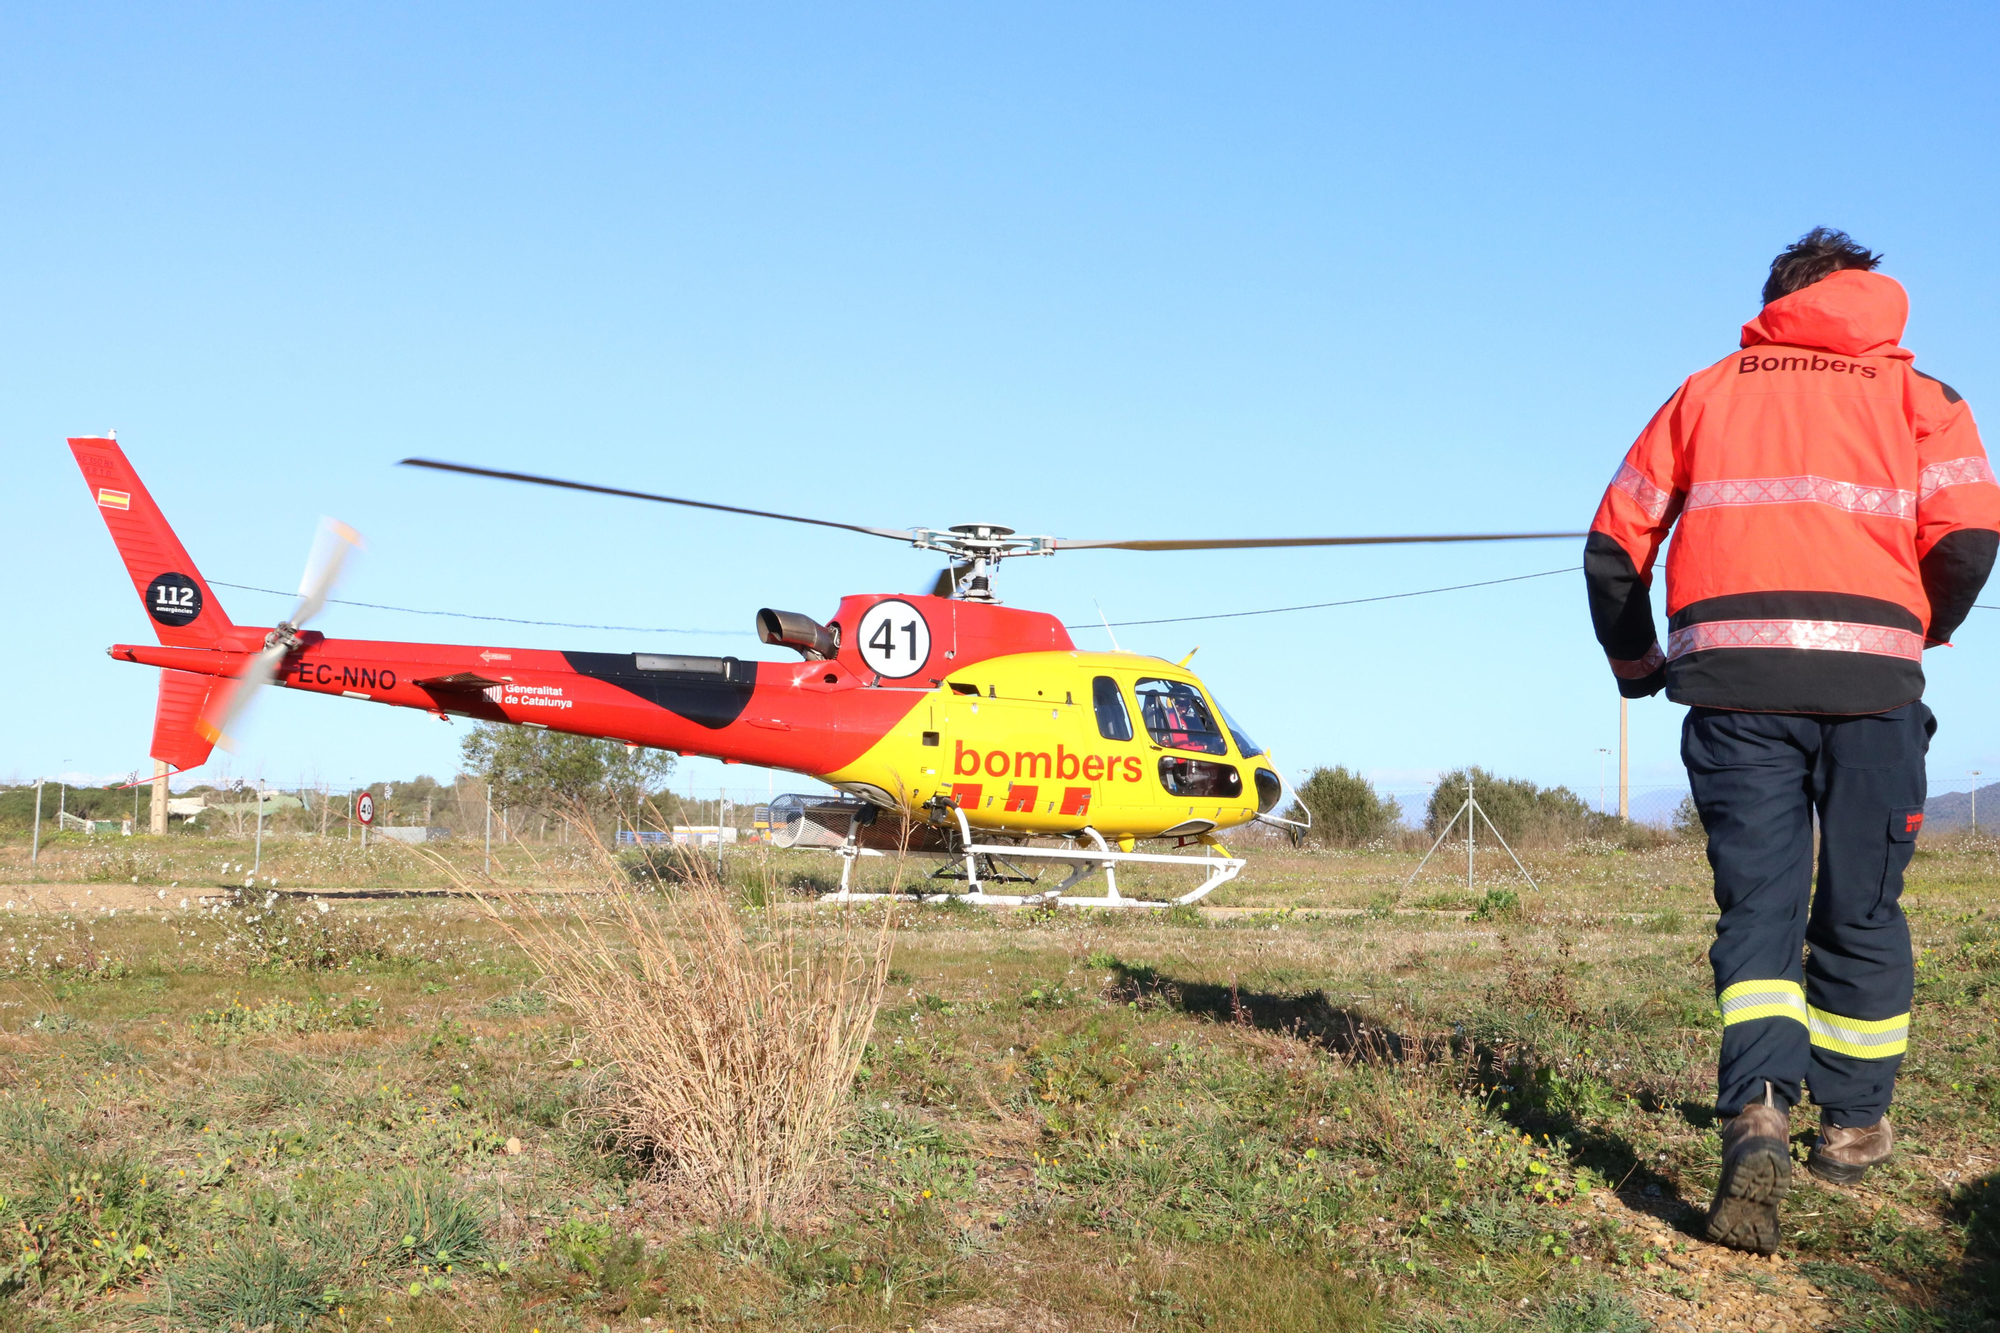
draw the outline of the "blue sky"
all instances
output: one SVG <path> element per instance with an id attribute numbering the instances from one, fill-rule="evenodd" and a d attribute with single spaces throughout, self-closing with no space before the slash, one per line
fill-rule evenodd
<path id="1" fill-rule="evenodd" d="M 1075 537 L 1583 528 L 1623 448 L 1681 377 L 1733 348 L 1772 252 L 1813 224 L 1840 225 L 1880 250 L 1914 298 L 1908 346 L 1979 409 L 2000 400 L 1994 13 L 1990 8 L 1114 6 L 350 6 L 15 7 L 0 19 L 0 556 L 18 591 L 1 677 L 0 776 L 123 772 L 145 762 L 155 677 L 101 653 L 147 628 L 61 440 L 113 427 L 210 579 L 289 589 L 323 512 L 368 536 L 341 594 L 364 602 L 681 631 L 644 634 L 497 626 L 335 606 L 318 625 L 329 634 L 595 649 L 670 647 L 757 655 L 751 616 L 766 605 L 826 616 L 841 593 L 926 587 L 933 558 L 869 538 L 411 473 L 392 460 L 422 453 L 867 523 L 938 526 L 975 519 Z M 1369 606 L 1123 632 L 1125 647 L 1195 659 L 1207 682 L 1289 770 L 1346 762 L 1407 793 L 1464 761 L 1594 793 L 1618 709 L 1573 575 Z M 1390 593 L 1574 565 L 1573 545 L 1194 554 L 1078 553 L 1006 566 L 1002 596 L 1080 622 L 1199 614 Z M 452 771 L 459 732 L 424 715 L 273 693 L 249 725 L 231 773 L 338 782 Z M 1930 653 L 1934 790 L 2000 770 L 2000 613 L 1976 612 L 1957 648 Z M 1677 708 L 1657 698 L 1633 708 L 1635 785 L 1678 786 Z M 284 599 L 223 590 L 232 617 L 269 623 Z M 763 774 L 694 764 L 685 780 L 762 790 Z"/>

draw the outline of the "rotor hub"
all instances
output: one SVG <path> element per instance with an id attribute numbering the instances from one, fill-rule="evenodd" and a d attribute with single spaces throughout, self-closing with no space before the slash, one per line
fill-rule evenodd
<path id="1" fill-rule="evenodd" d="M 946 530 L 913 529 L 910 542 L 917 548 L 945 553 L 952 561 L 951 596 L 962 601 L 995 602 L 992 586 L 997 564 L 1006 557 L 1053 554 L 1057 548 L 1057 540 L 1049 536 L 1020 536 L 1010 527 L 989 523 L 956 524 Z"/>

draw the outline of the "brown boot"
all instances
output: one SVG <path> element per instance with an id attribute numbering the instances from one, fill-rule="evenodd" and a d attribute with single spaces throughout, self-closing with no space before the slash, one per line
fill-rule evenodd
<path id="1" fill-rule="evenodd" d="M 1778 1205 L 1789 1188 L 1791 1165 L 1789 1146 L 1789 1108 L 1776 1104 L 1771 1086 L 1767 1081 L 1764 1102 L 1747 1105 L 1726 1123 L 1722 1133 L 1722 1168 L 1716 1195 L 1708 1213 L 1705 1234 L 1711 1242 L 1760 1254 L 1774 1253 L 1779 1241 Z"/>
<path id="2" fill-rule="evenodd" d="M 1873 1125 L 1864 1127 L 1835 1127 L 1822 1122 L 1820 1133 L 1808 1156 L 1807 1166 L 1814 1176 L 1832 1183 L 1850 1185 L 1860 1182 L 1869 1168 L 1887 1161 L 1893 1151 L 1893 1130 L 1886 1114 Z"/>

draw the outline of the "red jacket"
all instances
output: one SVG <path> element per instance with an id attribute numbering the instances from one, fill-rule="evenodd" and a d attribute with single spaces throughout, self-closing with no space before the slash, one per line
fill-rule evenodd
<path id="1" fill-rule="evenodd" d="M 1689 377 L 1655 415 L 1626 456 L 1599 506 L 1585 550 L 1586 575 L 1595 629 L 1626 697 L 1666 690 L 1676 703 L 1740 710 L 1827 714 L 1880 713 L 1922 695 L 1921 650 L 1946 641 L 1967 614 L 1992 567 L 2000 536 L 2000 493 L 1968 407 L 1951 387 L 1916 370 L 1899 341 L 1907 316 L 1907 295 L 1894 279 L 1847 269 L 1766 305 L 1742 331 L 1742 350 Z M 1656 637 L 1648 592 L 1658 549 L 1678 524 L 1667 561 L 1669 632 L 1664 650 Z"/>

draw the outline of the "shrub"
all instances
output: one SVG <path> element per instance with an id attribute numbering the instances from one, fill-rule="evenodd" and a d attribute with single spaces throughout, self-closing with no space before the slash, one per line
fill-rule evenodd
<path id="1" fill-rule="evenodd" d="M 1312 828 L 1306 837 L 1323 846 L 1354 847 L 1386 836 L 1400 821 L 1402 812 L 1397 801 L 1381 796 L 1360 774 L 1338 766 L 1316 768 L 1297 790 L 1298 801 L 1289 817 L 1309 815 Z"/>
<path id="2" fill-rule="evenodd" d="M 1584 836 L 1622 837 L 1623 822 L 1597 813 L 1567 787 L 1543 788 L 1523 779 L 1502 779 L 1477 766 L 1448 772 L 1440 778 L 1426 806 L 1425 831 L 1435 838 L 1463 805 L 1469 778 L 1482 811 L 1510 845 L 1563 843 Z"/>
<path id="3" fill-rule="evenodd" d="M 597 1056 L 596 1106 L 618 1141 L 651 1166 L 686 1206 L 703 1216 L 761 1221 L 790 1216 L 822 1192 L 836 1163 L 838 1142 L 852 1113 L 851 1092 L 886 985 L 894 913 L 881 913 L 871 928 L 857 912 L 844 913 L 825 939 L 812 916 L 742 906 L 740 896 L 697 862 L 682 885 L 666 894 L 638 890 L 599 844 L 606 884 L 601 898 L 552 902 L 509 896 L 510 912 L 492 916 L 541 969 L 545 993 L 575 1013 Z M 594 842 L 586 821 L 572 825 Z"/>

